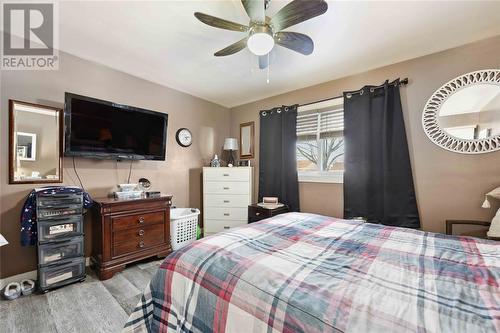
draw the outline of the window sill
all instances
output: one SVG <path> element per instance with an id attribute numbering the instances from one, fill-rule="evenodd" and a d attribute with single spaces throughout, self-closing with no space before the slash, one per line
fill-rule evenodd
<path id="1" fill-rule="evenodd" d="M 303 172 L 298 172 L 298 181 L 301 183 L 332 183 L 343 184 L 343 171 L 325 172 L 305 171 L 301 171 Z"/>

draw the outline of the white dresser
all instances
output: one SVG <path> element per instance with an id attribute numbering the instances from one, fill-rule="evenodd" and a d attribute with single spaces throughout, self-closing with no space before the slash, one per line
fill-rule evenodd
<path id="1" fill-rule="evenodd" d="M 204 233 L 206 236 L 232 228 L 246 224 L 248 220 L 248 205 L 252 203 L 252 189 L 253 167 L 221 167 L 217 168 L 205 167 L 203 170 L 203 195 Z"/>

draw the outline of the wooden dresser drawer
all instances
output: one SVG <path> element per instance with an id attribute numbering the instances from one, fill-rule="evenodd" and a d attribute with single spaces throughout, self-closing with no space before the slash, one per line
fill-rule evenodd
<path id="1" fill-rule="evenodd" d="M 250 202 L 250 194 L 236 194 L 234 195 L 220 194 L 205 195 L 204 201 L 205 207 L 247 207 Z"/>
<path id="2" fill-rule="evenodd" d="M 204 183 L 204 193 L 207 194 L 250 194 L 250 188 L 248 183 L 244 182 L 222 182 L 208 181 Z"/>
<path id="3" fill-rule="evenodd" d="M 249 223 L 254 222 L 271 217 L 272 217 L 271 210 L 265 209 L 256 205 L 250 205 L 248 209 L 248 219 Z"/>
<path id="4" fill-rule="evenodd" d="M 113 257 L 116 257 L 122 255 L 130 254 L 134 252 L 145 250 L 153 246 L 162 244 L 166 241 L 163 233 L 162 232 L 155 235 L 151 234 L 151 236 L 146 237 L 142 237 L 135 239 L 131 239 L 128 241 L 116 244 L 113 245 Z"/>
<path id="5" fill-rule="evenodd" d="M 243 226 L 247 224 L 247 221 L 243 220 L 212 220 L 206 219 L 204 222 L 204 231 L 206 235 L 217 233 L 222 231 L 226 231 L 236 227 Z"/>
<path id="6" fill-rule="evenodd" d="M 141 239 L 151 239 L 155 238 L 164 239 L 164 230 L 166 226 L 165 224 L 154 224 L 136 228 L 131 228 L 123 230 L 120 230 L 113 232 L 113 239 L 112 241 L 114 245 L 124 242 L 131 241 L 135 241 Z"/>
<path id="7" fill-rule="evenodd" d="M 204 171 L 204 181 L 235 181 L 248 182 L 250 179 L 250 168 L 240 167 L 242 168 L 206 168 Z"/>
<path id="8" fill-rule="evenodd" d="M 232 220 L 247 220 L 247 208 L 230 208 L 232 207 L 224 208 L 218 207 L 214 207 L 205 212 L 205 219 Z"/>
<path id="9" fill-rule="evenodd" d="M 146 213 L 130 215 L 116 217 L 112 217 L 112 230 L 114 231 L 121 230 L 138 227 L 161 223 L 163 224 L 165 222 L 164 218 L 164 211 L 157 211 L 159 212 Z"/>
<path id="10" fill-rule="evenodd" d="M 268 218 L 281 214 L 289 212 L 289 209 L 286 205 L 278 208 L 272 209 L 265 208 L 260 206 L 257 204 L 253 204 L 248 206 L 248 222 L 250 223 L 259 221 Z"/>

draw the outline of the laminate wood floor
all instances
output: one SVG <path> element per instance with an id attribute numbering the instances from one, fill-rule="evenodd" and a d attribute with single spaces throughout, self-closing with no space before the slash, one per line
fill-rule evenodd
<path id="1" fill-rule="evenodd" d="M 143 290 L 163 260 L 155 260 L 128 266 L 123 272 L 115 274 L 113 278 L 105 281 L 99 281 L 94 272 L 88 269 L 86 280 L 51 291 L 45 294 L 35 294 L 27 296 L 22 296 L 15 300 L 9 301 L 3 299 L 0 303 L 0 333 L 35 333 L 56 332 L 61 333 L 76 332 L 80 333 L 95 332 L 120 332 L 133 309 L 138 303 Z"/>

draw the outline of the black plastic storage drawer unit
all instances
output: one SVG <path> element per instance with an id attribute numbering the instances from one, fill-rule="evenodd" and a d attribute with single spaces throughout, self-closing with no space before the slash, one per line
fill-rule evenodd
<path id="1" fill-rule="evenodd" d="M 83 191 L 78 193 L 72 193 L 64 194 L 60 193 L 42 194 L 37 194 L 37 220 L 38 242 L 38 280 L 40 290 L 44 292 L 54 288 L 85 279 L 85 266 L 83 230 Z"/>
<path id="2" fill-rule="evenodd" d="M 83 220 L 82 215 L 75 215 L 73 216 L 68 216 L 50 219 L 49 221 L 41 220 L 37 222 L 38 235 L 38 239 L 39 243 L 43 243 L 60 239 L 66 239 L 75 236 L 79 236 L 83 235 Z"/>
<path id="3" fill-rule="evenodd" d="M 47 219 L 71 215 L 81 215 L 83 212 L 83 195 L 71 193 L 72 194 L 60 194 L 46 195 L 46 194 L 37 196 L 37 216 L 38 220 L 43 219 Z"/>
<path id="4" fill-rule="evenodd" d="M 39 244 L 38 249 L 38 253 L 39 265 L 46 266 L 59 261 L 65 259 L 80 257 L 84 257 L 83 246 L 83 236 L 79 236 L 73 238 L 60 240 L 48 243 L 43 244 Z"/>
<path id="5" fill-rule="evenodd" d="M 62 286 L 73 282 L 82 280 L 85 276 L 85 257 L 68 260 L 64 260 L 52 265 L 41 267 L 38 269 L 39 279 L 38 277 L 40 289 L 43 291 Z"/>

